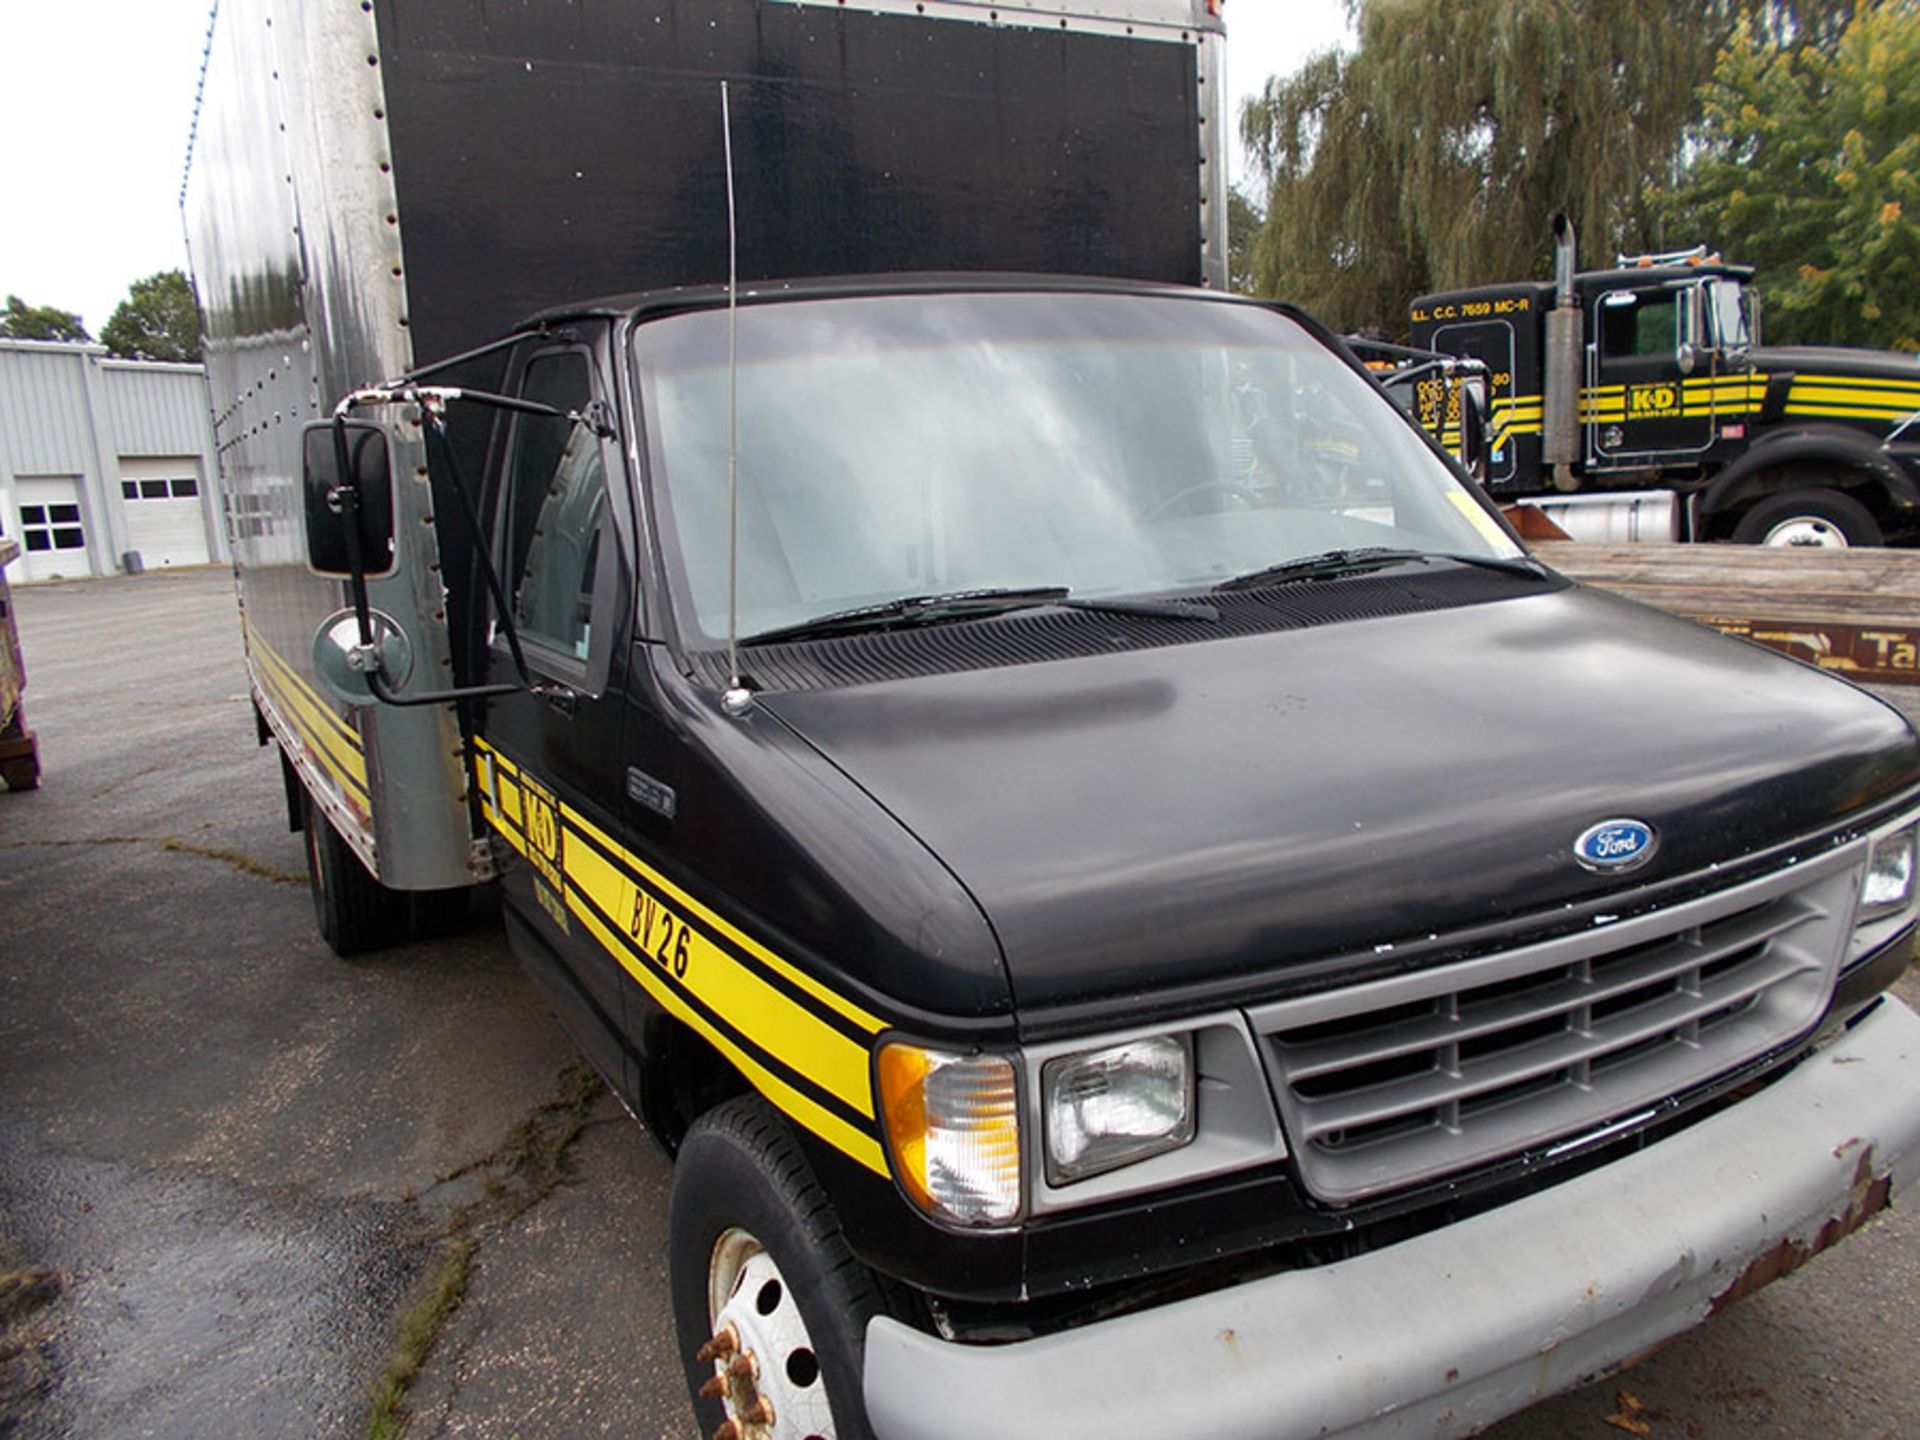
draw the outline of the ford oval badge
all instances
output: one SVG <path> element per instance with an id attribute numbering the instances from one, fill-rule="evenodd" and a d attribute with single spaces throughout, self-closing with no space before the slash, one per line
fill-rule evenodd
<path id="1" fill-rule="evenodd" d="M 1580 835 L 1572 847 L 1576 858 L 1583 867 L 1597 872 L 1616 873 L 1634 869 L 1650 860 L 1656 847 L 1656 836 L 1651 827 L 1642 821 L 1628 818 L 1615 818 L 1595 824 Z"/>

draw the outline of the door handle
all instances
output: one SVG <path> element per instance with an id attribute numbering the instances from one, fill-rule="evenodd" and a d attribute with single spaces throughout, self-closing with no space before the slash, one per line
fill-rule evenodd
<path id="1" fill-rule="evenodd" d="M 536 691 L 549 707 L 561 714 L 570 717 L 576 713 L 579 697 L 579 692 L 563 684 L 553 683 L 543 683 L 535 687 Z"/>

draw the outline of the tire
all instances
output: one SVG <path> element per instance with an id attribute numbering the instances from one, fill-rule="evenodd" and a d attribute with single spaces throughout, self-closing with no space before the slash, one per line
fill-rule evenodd
<path id="1" fill-rule="evenodd" d="M 319 933 L 336 955 L 346 957 L 376 949 L 404 936 L 405 898 L 377 881 L 309 795 L 305 801 L 303 830 L 310 886 Z"/>
<path id="2" fill-rule="evenodd" d="M 730 1100 L 699 1118 L 688 1132 L 676 1162 L 669 1221 L 669 1270 L 676 1329 L 700 1435 L 709 1436 L 731 1419 L 749 1434 L 777 1440 L 872 1440 L 861 1392 L 866 1322 L 886 1307 L 876 1278 L 851 1255 L 836 1216 L 783 1120 L 758 1096 Z M 714 1353 L 713 1340 L 728 1325 L 754 1361 L 739 1375 L 728 1373 L 729 1355 Z M 748 1427 L 753 1406 L 763 1398 L 773 1409 L 771 1428 Z"/>
<path id="3" fill-rule="evenodd" d="M 1884 533 L 1870 510 L 1842 491 L 1814 487 L 1765 497 L 1740 515 L 1733 532 L 1734 542 L 1775 547 L 1841 548 L 1878 547 L 1884 543 Z"/>
<path id="4" fill-rule="evenodd" d="M 459 888 L 410 892 L 409 935 L 415 939 L 434 939 L 445 938 L 462 932 L 467 928 L 471 915 L 472 886 Z"/>

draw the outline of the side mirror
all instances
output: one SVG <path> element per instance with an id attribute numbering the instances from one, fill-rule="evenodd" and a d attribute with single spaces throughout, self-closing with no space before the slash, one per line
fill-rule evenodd
<path id="1" fill-rule="evenodd" d="M 341 464 L 340 422 L 326 421 L 307 425 L 303 431 L 303 481 L 305 524 L 309 566 L 317 575 L 352 578 L 355 540 L 364 578 L 383 578 L 395 569 L 395 516 L 394 487 L 386 435 L 379 425 L 351 420 L 344 422 L 345 466 Z"/>

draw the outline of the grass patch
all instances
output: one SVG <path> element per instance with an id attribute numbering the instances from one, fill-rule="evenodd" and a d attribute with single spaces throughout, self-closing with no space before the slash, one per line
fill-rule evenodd
<path id="1" fill-rule="evenodd" d="M 133 845 L 157 845 L 161 850 L 220 861 L 244 873 L 276 883 L 306 885 L 307 877 L 258 860 L 234 847 L 204 845 L 178 836 L 149 837 L 142 836 L 110 835 L 69 839 L 0 841 L 0 849 L 68 848 Z"/>
<path id="2" fill-rule="evenodd" d="M 57 1272 L 40 1267 L 0 1269 L 0 1324 L 10 1323 L 21 1319 L 58 1298 L 64 1287 L 63 1277 Z"/>
<path id="3" fill-rule="evenodd" d="M 442 1227 L 440 1254 L 401 1314 L 395 1348 L 372 1389 L 366 1434 L 369 1440 L 400 1440 L 410 1421 L 406 1397 L 446 1327 L 464 1299 L 477 1254 L 485 1241 L 513 1224 L 552 1193 L 565 1177 L 567 1152 L 580 1133 L 592 1103 L 604 1087 L 596 1074 L 581 1060 L 562 1071 L 554 1094 L 516 1122 L 493 1150 L 440 1176 L 437 1185 L 473 1176 L 479 1178 L 480 1197 L 456 1209 Z"/>
<path id="4" fill-rule="evenodd" d="M 203 845 L 176 837 L 166 837 L 159 842 L 164 850 L 221 861 L 246 874 L 269 880 L 273 883 L 307 885 L 307 876 L 303 873 L 295 873 L 255 859 L 243 851 L 231 847 Z"/>
<path id="5" fill-rule="evenodd" d="M 478 1241 L 473 1235 L 455 1235 L 444 1242 L 439 1261 L 402 1316 L 395 1349 L 373 1390 L 367 1429 L 368 1440 L 396 1440 L 404 1434 L 409 1417 L 403 1401 L 447 1323 L 464 1298 Z"/>

